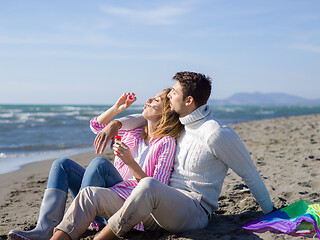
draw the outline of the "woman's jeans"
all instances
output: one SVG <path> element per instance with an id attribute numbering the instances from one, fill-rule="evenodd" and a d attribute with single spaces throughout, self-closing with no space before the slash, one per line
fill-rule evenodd
<path id="1" fill-rule="evenodd" d="M 79 191 L 79 190 L 88 186 L 95 186 L 108 188 L 124 180 L 111 162 L 101 157 L 98 157 L 93 159 L 86 169 L 81 166 L 72 160 L 65 158 L 55 160 L 52 165 L 49 175 L 48 181 L 47 188 L 54 188 L 62 190 L 68 193 L 68 189 L 73 198 L 75 198 Z M 106 223 L 106 221 L 100 217 L 95 219 L 100 223 Z"/>

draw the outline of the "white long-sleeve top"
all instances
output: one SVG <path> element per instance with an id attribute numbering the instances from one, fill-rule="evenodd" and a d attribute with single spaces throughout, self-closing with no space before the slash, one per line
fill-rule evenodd
<path id="1" fill-rule="evenodd" d="M 218 199 L 222 188 L 223 182 L 227 174 L 228 168 L 230 168 L 238 174 L 243 179 L 250 189 L 253 195 L 261 207 L 264 213 L 268 213 L 272 211 L 273 207 L 269 194 L 251 158 L 249 153 L 235 132 L 229 127 L 223 126 L 211 116 L 211 110 L 207 105 L 203 105 L 187 116 L 179 118 L 181 122 L 184 126 L 184 130 L 177 142 L 177 145 L 173 171 L 170 180 L 169 185 L 176 188 L 189 191 L 209 212 L 218 209 Z M 131 117 L 130 125 L 134 124 L 135 120 Z M 126 125 L 126 120 L 123 119 L 121 124 Z M 135 123 L 141 124 L 141 118 Z"/>

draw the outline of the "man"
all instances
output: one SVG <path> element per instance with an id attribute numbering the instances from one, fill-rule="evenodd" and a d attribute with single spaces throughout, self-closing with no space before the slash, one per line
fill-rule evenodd
<path id="1" fill-rule="evenodd" d="M 165 185 L 154 179 L 146 177 L 142 179 L 121 208 L 108 220 L 108 224 L 98 235 L 95 239 L 112 239 L 116 236 L 122 236 L 138 223 L 143 221 L 145 229 L 155 230 L 160 227 L 171 232 L 179 232 L 200 229 L 206 227 L 213 211 L 218 208 L 218 199 L 229 167 L 235 171 L 246 183 L 265 214 L 273 211 L 273 206 L 266 188 L 247 150 L 240 140 L 237 134 L 230 128 L 219 124 L 211 115 L 211 110 L 206 104 L 211 92 L 211 79 L 202 74 L 190 72 L 178 72 L 173 78 L 176 82 L 168 96 L 170 103 L 171 110 L 179 114 L 181 122 L 185 128 L 177 142 L 177 146 L 174 167 L 170 181 L 169 186 Z M 97 136 L 95 143 L 97 152 L 103 152 L 108 141 L 115 136 L 119 127 L 134 128 L 139 126 L 143 120 L 139 117 L 130 117 L 130 126 L 128 126 L 128 119 L 113 122 Z M 85 199 L 91 195 L 83 193 Z"/>

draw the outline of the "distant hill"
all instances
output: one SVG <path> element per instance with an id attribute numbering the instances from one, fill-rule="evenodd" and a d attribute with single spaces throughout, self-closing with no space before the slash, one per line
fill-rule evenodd
<path id="1" fill-rule="evenodd" d="M 264 93 L 257 92 L 253 93 L 239 93 L 235 94 L 228 98 L 224 99 L 211 99 L 207 102 L 216 106 L 229 105 L 249 105 L 270 106 L 274 105 L 277 106 L 305 106 L 309 105 L 311 106 L 320 105 L 320 99 L 308 99 L 287 94 L 281 93 Z"/>

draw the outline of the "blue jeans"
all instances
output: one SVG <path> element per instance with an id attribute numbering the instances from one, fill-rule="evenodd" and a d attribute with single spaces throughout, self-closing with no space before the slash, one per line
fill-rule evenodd
<path id="1" fill-rule="evenodd" d="M 58 159 L 53 162 L 49 175 L 48 181 L 47 188 L 54 188 L 62 190 L 68 193 L 68 189 L 73 199 L 78 194 L 79 190 L 88 186 L 110 187 L 124 180 L 116 169 L 111 162 L 101 157 L 98 157 L 93 159 L 86 169 L 81 166 L 72 160 L 65 158 Z M 95 219 L 100 223 L 107 223 L 100 217 Z"/>

